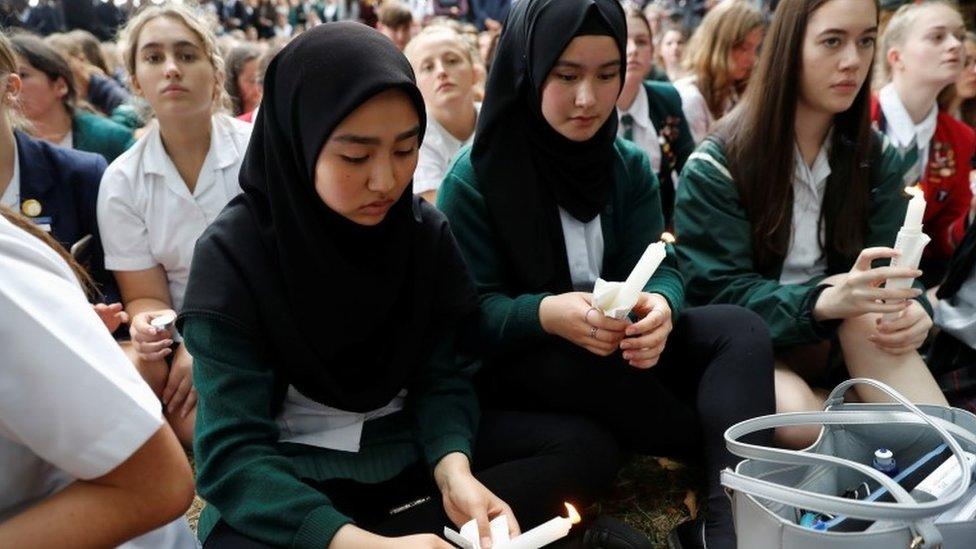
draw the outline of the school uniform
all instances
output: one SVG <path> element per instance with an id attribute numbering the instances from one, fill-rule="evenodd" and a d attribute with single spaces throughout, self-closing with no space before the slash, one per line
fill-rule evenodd
<path id="1" fill-rule="evenodd" d="M 459 140 L 444 128 L 431 114 L 427 116 L 427 130 L 420 148 L 417 167 L 414 176 L 414 192 L 418 194 L 429 191 L 437 191 L 454 158 L 461 148 L 471 143 L 474 138 L 474 132 L 464 141 Z M 475 103 L 476 116 L 480 111 L 481 103 Z"/>
<path id="2" fill-rule="evenodd" d="M 598 428 L 583 420 L 515 414 L 480 414 L 467 370 L 477 365 L 460 338 L 477 306 L 477 296 L 444 216 L 407 187 L 376 225 L 362 226 L 330 209 L 315 193 L 314 163 L 322 144 L 348 114 L 385 88 L 402 90 L 420 116 L 419 138 L 424 135 L 424 104 L 408 61 L 385 36 L 356 22 L 327 23 L 304 32 L 280 52 L 268 69 L 268 89 L 240 181 L 243 189 L 199 239 L 179 326 L 194 360 L 194 384 L 199 396 L 195 443 L 198 491 L 209 504 L 202 512 L 198 534 L 208 548 L 270 547 L 327 548 L 339 528 L 350 523 L 384 536 L 442 532 L 448 521 L 431 472 L 446 454 L 466 454 L 478 479 L 515 510 L 523 527 L 535 526 L 558 512 L 561 498 L 584 502 L 593 499 L 596 486 L 612 478 L 616 450 Z M 335 72 L 308 70 L 319 62 Z M 296 108 L 307 116 L 278 116 Z"/>
<path id="3" fill-rule="evenodd" d="M 0 202 L 30 219 L 42 230 L 49 233 L 67 250 L 87 236 L 93 236 L 85 252 L 76 257 L 92 276 L 104 296 L 104 302 L 112 303 L 119 300 L 119 292 L 113 277 L 104 268 L 104 256 L 96 214 L 96 204 L 100 180 L 106 167 L 106 161 L 99 155 L 57 147 L 42 140 L 35 139 L 20 131 L 15 131 L 14 176 Z"/>
<path id="4" fill-rule="evenodd" d="M 107 163 L 111 163 L 121 154 L 134 144 L 134 137 L 131 129 L 103 116 L 79 110 L 72 116 L 72 130 L 68 135 L 71 140 L 61 145 L 78 150 L 95 153 L 104 157 Z"/>
<path id="5" fill-rule="evenodd" d="M 251 125 L 223 115 L 215 115 L 212 119 L 211 143 L 193 192 L 189 190 L 164 148 L 158 125 L 154 125 L 136 144 L 111 164 L 105 172 L 98 195 L 98 219 L 105 255 L 105 268 L 112 271 L 138 271 L 161 265 L 165 270 L 173 308 L 179 312 L 189 274 L 193 248 L 197 239 L 230 200 L 240 192 L 238 175 L 250 135 Z"/>
<path id="6" fill-rule="evenodd" d="M 917 162 L 916 175 L 907 185 L 919 184 L 925 193 L 926 209 L 923 219 L 923 231 L 932 239 L 925 250 L 921 267 L 926 287 L 937 285 L 945 274 L 947 264 L 956 245 L 961 241 L 965 231 L 965 218 L 969 211 L 972 197 L 969 181 L 972 160 L 976 149 L 976 131 L 934 106 L 926 118 L 917 125 L 913 123 L 897 95 L 892 84 L 880 89 L 877 97 L 872 99 L 872 119 L 879 130 L 884 132 L 903 151 L 907 170 Z"/>
<path id="7" fill-rule="evenodd" d="M 675 217 L 678 262 L 686 280 L 686 297 L 689 305 L 724 303 L 741 305 L 759 314 L 769 327 L 775 346 L 780 348 L 820 342 L 832 337 L 839 322 L 821 323 L 813 319 L 813 308 L 824 287 L 819 282 L 828 275 L 849 272 L 857 257 L 845 257 L 832 248 L 822 249 L 817 229 L 822 210 L 823 195 L 830 184 L 846 185 L 845 181 L 832 179 L 826 149 L 821 150 L 812 168 L 807 168 L 798 154 L 797 171 L 810 170 L 809 174 L 794 177 L 794 209 L 790 248 L 783 260 L 761 273 L 753 264 L 752 227 L 729 170 L 722 145 L 710 137 L 688 159 L 678 187 Z M 908 199 L 903 192 L 903 164 L 897 149 L 876 133 L 871 154 L 872 176 L 864 247 L 893 246 L 898 231 L 904 220 Z M 919 301 L 931 313 L 927 300 L 920 296 Z"/>
<path id="8" fill-rule="evenodd" d="M 717 121 L 712 112 L 704 96 L 697 85 L 697 77 L 693 75 L 677 80 L 674 85 L 680 95 L 685 118 L 689 126 L 695 144 L 700 143 L 709 133 Z M 733 93 L 728 99 L 727 97 L 722 113 L 727 113 L 733 108 L 738 100 L 737 94 Z"/>
<path id="9" fill-rule="evenodd" d="M 108 474 L 138 450 L 163 424 L 160 404 L 150 388 L 145 384 L 86 301 L 77 279 L 64 260 L 42 242 L 0 217 L 0 268 L 4 281 L 0 288 L 0 337 L 4 355 L 0 369 L 0 523 L 61 491 L 77 479 L 91 480 Z M 180 549 L 196 547 L 185 517 L 121 545 L 123 549 Z"/>
<path id="10" fill-rule="evenodd" d="M 679 175 L 688 157 L 694 149 L 694 142 L 682 109 L 680 96 L 674 87 L 668 83 L 645 81 L 628 110 L 617 109 L 619 121 L 617 135 L 634 142 L 648 155 L 651 168 L 656 174 L 661 185 L 662 205 L 666 226 L 670 227 L 672 223 L 675 189 Z"/>

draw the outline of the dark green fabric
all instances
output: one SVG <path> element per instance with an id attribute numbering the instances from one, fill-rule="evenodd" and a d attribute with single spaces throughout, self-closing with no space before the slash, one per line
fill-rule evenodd
<path id="1" fill-rule="evenodd" d="M 775 347 L 785 347 L 822 341 L 826 334 L 817 324 L 812 315 L 818 284 L 826 276 L 849 271 L 856 258 L 843 257 L 827 249 L 827 273 L 800 284 L 779 284 L 782 265 L 764 276 L 755 270 L 752 259 L 751 227 L 738 195 L 738 191 L 727 170 L 724 151 L 709 138 L 703 142 L 688 161 L 679 181 L 675 215 L 678 261 L 687 282 L 686 297 L 690 306 L 724 302 L 744 306 L 759 314 L 769 326 Z M 907 209 L 908 197 L 903 191 L 901 161 L 897 150 L 885 141 L 880 158 L 874 160 L 876 168 L 870 192 L 870 212 L 865 247 L 893 246 Z M 931 308 L 925 297 L 918 299 L 931 315 Z"/>
<path id="2" fill-rule="evenodd" d="M 650 119 L 656 130 L 660 135 L 667 122 L 669 117 L 678 120 L 677 127 L 678 133 L 671 145 L 676 157 L 676 165 L 673 171 L 677 173 L 681 172 L 688 158 L 695 148 L 694 140 L 683 111 L 680 95 L 674 86 L 668 82 L 645 81 L 644 86 L 648 94 Z M 662 163 L 661 170 L 658 174 L 659 180 L 664 181 L 666 177 L 670 177 L 671 170 Z"/>
<path id="3" fill-rule="evenodd" d="M 461 151 L 445 178 L 438 194 L 438 206 L 448 218 L 463 255 L 478 286 L 482 314 L 478 331 L 483 344 L 495 354 L 515 351 L 533 343 L 555 337 L 544 332 L 539 319 L 539 304 L 548 293 L 525 294 L 510 281 L 508 261 L 501 253 L 497 234 L 488 214 L 482 192 L 485 183 L 477 180 L 470 158 L 470 147 Z M 651 171 L 646 155 L 632 143 L 619 138 L 615 140 L 614 183 L 609 202 L 600 214 L 604 241 L 604 254 L 601 277 L 613 281 L 625 280 L 649 244 L 658 240 L 664 229 L 658 181 Z M 678 271 L 673 250 L 669 247 L 667 257 L 644 289 L 648 292 L 659 293 L 667 299 L 676 319 L 684 299 L 683 279 Z"/>
<path id="4" fill-rule="evenodd" d="M 145 121 L 137 108 L 129 103 L 123 103 L 113 110 L 109 118 L 115 122 L 134 131 L 145 126 Z"/>
<path id="5" fill-rule="evenodd" d="M 229 323 L 203 315 L 187 315 L 183 325 L 184 340 L 194 359 L 194 385 L 199 394 L 194 445 L 197 473 L 197 492 L 208 502 L 201 515 L 197 536 L 203 541 L 220 518 L 238 531 L 272 546 L 326 548 L 337 529 L 352 520 L 338 512 L 324 494 L 302 482 L 346 478 L 369 484 L 388 480 L 421 459 L 432 467 L 445 455 L 459 451 L 469 456 L 477 426 L 478 406 L 469 378 L 461 374 L 461 365 L 454 356 L 454 333 L 444 333 L 422 372 L 408 388 L 405 410 L 364 423 L 360 452 L 346 452 L 278 441 L 280 434 L 274 411 L 279 409 L 287 385 L 274 368 L 274 360 L 265 347 Z"/>
<path id="6" fill-rule="evenodd" d="M 72 128 L 73 149 L 100 154 L 110 163 L 134 144 L 135 140 L 131 129 L 102 116 L 78 110 L 73 117 Z"/>
<path id="7" fill-rule="evenodd" d="M 644 82 L 671 82 L 666 72 L 661 69 L 655 65 L 648 74 Z"/>

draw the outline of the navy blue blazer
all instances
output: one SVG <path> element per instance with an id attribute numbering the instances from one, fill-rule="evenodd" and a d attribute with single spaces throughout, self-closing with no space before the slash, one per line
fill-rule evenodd
<path id="1" fill-rule="evenodd" d="M 62 148 L 41 140 L 34 139 L 22 132 L 15 131 L 19 159 L 21 214 L 27 214 L 36 209 L 36 203 L 24 208 L 25 201 L 33 200 L 40 204 L 40 212 L 30 217 L 35 223 L 43 228 L 50 227 L 50 234 L 68 250 L 77 242 L 89 234 L 93 237 L 85 253 L 78 258 L 95 280 L 108 303 L 120 301 L 120 293 L 112 275 L 104 266 L 104 254 L 97 225 L 96 210 L 99 185 L 107 164 L 101 155 Z"/>

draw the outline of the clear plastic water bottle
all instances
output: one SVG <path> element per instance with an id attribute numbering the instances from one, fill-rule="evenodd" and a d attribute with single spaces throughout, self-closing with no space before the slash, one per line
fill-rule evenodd
<path id="1" fill-rule="evenodd" d="M 874 457 L 872 465 L 875 469 L 891 477 L 893 477 L 897 475 L 899 471 L 892 451 L 886 448 L 879 448 L 874 453 Z"/>

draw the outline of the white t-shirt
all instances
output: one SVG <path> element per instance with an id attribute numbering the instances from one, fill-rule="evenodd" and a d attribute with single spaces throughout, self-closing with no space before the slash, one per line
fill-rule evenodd
<path id="1" fill-rule="evenodd" d="M 438 190 L 456 154 L 465 146 L 473 142 L 474 133 L 462 142 L 447 131 L 433 116 L 428 114 L 426 130 L 423 142 L 420 148 L 417 167 L 414 176 L 414 193 L 419 194 L 425 192 Z M 481 103 L 475 103 L 476 112 L 480 113 Z"/>
<path id="2" fill-rule="evenodd" d="M 826 273 L 827 261 L 821 243 L 824 228 L 820 226 L 820 219 L 827 180 L 832 171 L 829 162 L 829 145 L 831 138 L 829 134 L 820 149 L 812 167 L 806 164 L 797 146 L 795 150 L 795 167 L 793 181 L 793 221 L 788 252 L 784 262 L 779 282 L 783 284 L 794 284 L 806 282 L 814 277 Z"/>
<path id="3" fill-rule="evenodd" d="M 238 176 L 253 125 L 222 115 L 214 115 L 210 146 L 192 195 L 163 146 L 158 125 L 154 125 L 135 145 L 116 159 L 104 172 L 98 196 L 97 216 L 105 255 L 105 268 L 115 271 L 139 271 L 161 265 L 165 268 L 173 310 L 180 311 L 188 279 L 194 246 L 196 241 L 229 201 L 241 192 Z"/>
<path id="4" fill-rule="evenodd" d="M 0 217 L 0 345 L 4 355 L 0 365 L 0 523 L 19 513 L 77 480 L 102 477 L 126 460 L 162 426 L 161 405 L 89 305 L 70 267 L 48 246 Z M 128 548 L 158 549 L 192 547 L 197 545 L 184 517 L 122 546 Z"/>
<path id="5" fill-rule="evenodd" d="M 12 175 L 7 187 L 0 198 L 0 204 L 9 208 L 16 212 L 20 212 L 20 171 L 17 140 L 13 139 L 13 170 Z"/>

